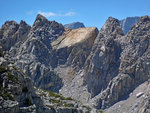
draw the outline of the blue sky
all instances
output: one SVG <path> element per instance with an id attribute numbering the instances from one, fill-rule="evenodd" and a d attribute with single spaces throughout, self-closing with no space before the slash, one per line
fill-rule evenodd
<path id="1" fill-rule="evenodd" d="M 14 20 L 19 23 L 21 19 L 22 20 L 25 20 L 28 24 L 32 25 L 35 19 L 37 14 L 40 13 L 44 15 L 49 19 L 47 20 L 54 20 L 60 23 L 65 24 L 78 21 L 82 22 L 88 27 L 96 27 L 101 28 L 109 16 L 110 16 L 114 17 L 118 19 L 122 19 L 128 17 L 137 16 L 150 15 L 150 0 L 0 0 L 1 7 L 0 8 L 0 27 L 7 20 Z"/>

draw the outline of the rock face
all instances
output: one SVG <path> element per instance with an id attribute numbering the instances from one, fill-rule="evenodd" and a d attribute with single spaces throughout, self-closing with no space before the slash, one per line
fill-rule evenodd
<path id="1" fill-rule="evenodd" d="M 80 22 L 72 22 L 74 23 L 66 24 L 63 26 L 66 28 L 72 29 L 85 28 L 84 24 Z"/>
<path id="2" fill-rule="evenodd" d="M 21 109 L 23 113 L 28 111 L 28 109 L 37 110 L 37 103 L 44 102 L 45 104 L 41 104 L 38 110 L 40 111 L 44 109 L 46 113 L 50 110 L 57 112 L 78 112 L 82 111 L 85 112 L 88 108 L 83 106 L 67 97 L 71 97 L 76 100 L 80 100 L 86 106 L 90 108 L 103 109 L 107 112 L 117 112 L 122 111 L 126 112 L 149 113 L 149 84 L 148 80 L 150 79 L 150 48 L 149 44 L 150 40 L 150 17 L 146 16 L 140 18 L 139 22 L 137 22 L 125 36 L 122 30 L 118 19 L 109 17 L 105 24 L 100 31 L 93 27 L 87 28 L 71 29 L 67 29 L 62 25 L 54 21 L 49 21 L 41 15 L 37 15 L 36 19 L 32 27 L 26 27 L 29 25 L 22 24 L 26 26 L 20 28 L 21 24 L 17 24 L 15 21 L 6 22 L 0 30 L 0 41 L 1 45 L 7 52 L 3 52 L 0 48 L 0 56 L 6 56 L 14 62 L 14 65 L 21 69 L 32 79 L 35 86 L 62 94 L 60 95 L 39 89 L 36 89 L 34 93 L 30 93 L 31 99 L 35 105 L 21 108 L 17 103 L 19 100 L 11 102 L 5 101 L 7 106 L 10 103 L 15 106 L 14 109 L 9 109 L 15 112 Z M 35 92 L 39 99 L 39 102 L 34 101 L 34 96 Z M 15 39 L 13 43 L 9 45 L 9 39 Z M 71 110 L 61 105 L 61 104 L 68 106 L 72 106 Z M 92 113 L 97 112 L 95 109 L 91 110 Z M 25 31 L 25 36 L 24 34 L 20 31 Z M 22 80 L 30 79 L 26 77 Z M 11 96 L 6 100 L 10 100 Z M 81 107 L 74 107 L 77 105 Z M 3 43 L 5 39 L 6 43 Z M 52 104 L 53 101 L 56 104 Z M 117 107 L 119 104 L 121 107 Z"/>
<path id="3" fill-rule="evenodd" d="M 20 24 L 18 24 L 14 21 L 8 21 L 6 22 L 5 23 L 0 30 L 0 45 L 3 46 L 3 50 L 7 51 L 11 49 L 10 48 L 16 44 L 16 43 L 20 41 L 20 42 L 24 42 L 26 39 L 31 27 L 30 26 L 25 23 L 27 22 L 21 21 Z"/>
<path id="4" fill-rule="evenodd" d="M 95 104 L 98 107 L 102 108 L 106 108 L 110 106 L 121 99 L 125 97 L 135 88 L 140 84 L 149 79 L 149 76 L 150 74 L 148 70 L 149 70 L 149 57 L 148 59 L 149 53 L 149 37 L 148 39 L 149 35 L 150 19 L 148 16 L 143 16 L 145 17 L 141 17 L 140 21 L 136 24 L 128 34 L 124 37 L 122 37 L 122 41 L 120 42 L 122 46 L 123 50 L 121 54 L 121 59 L 119 68 L 119 72 L 117 76 L 112 79 L 109 83 L 106 89 L 98 95 L 92 99 L 91 103 Z"/>
<path id="5" fill-rule="evenodd" d="M 128 32 L 133 26 L 134 25 L 138 22 L 139 22 L 140 18 L 141 17 L 127 17 L 126 19 L 120 20 L 120 24 L 122 29 L 123 29 L 124 34 L 127 34 Z"/>
<path id="6" fill-rule="evenodd" d="M 16 65 L 20 68 L 33 79 L 36 86 L 51 90 L 52 91 L 59 92 L 64 83 L 64 81 L 68 81 L 69 78 L 70 80 L 74 77 L 74 73 L 84 66 L 85 61 L 89 54 L 93 44 L 98 32 L 97 28 L 82 28 L 74 30 L 70 30 L 66 29 L 60 24 L 54 21 L 49 21 L 44 17 L 41 15 L 37 15 L 36 19 L 28 34 L 27 38 L 23 43 L 18 46 L 20 44 L 13 46 L 9 52 L 9 56 L 14 60 Z M 57 70 L 60 68 L 65 69 L 66 66 L 70 68 L 68 72 L 64 71 L 61 73 Z M 66 74 L 66 78 L 62 76 L 65 76 L 62 74 Z M 69 76 L 68 73 L 73 73 Z"/>
<path id="7" fill-rule="evenodd" d="M 150 103 L 149 99 L 150 95 L 149 93 L 150 89 L 150 85 L 148 81 L 145 82 L 140 85 L 131 93 L 130 94 L 128 98 L 121 101 L 115 104 L 111 107 L 106 110 L 105 109 L 105 113 L 120 113 L 124 112 L 135 113 L 149 113 L 150 111 L 150 107 L 149 109 Z"/>
<path id="8" fill-rule="evenodd" d="M 60 24 L 54 21 L 49 21 L 44 17 L 41 15 L 37 15 L 36 19 L 27 37 L 27 39 L 19 48 L 15 47 L 10 50 L 10 56 L 14 59 L 17 66 L 19 67 L 27 74 L 33 79 L 36 86 L 45 88 L 46 89 L 50 89 L 53 91 L 59 92 L 58 91 L 62 85 L 61 79 L 54 73 L 51 67 L 50 62 L 52 62 L 51 55 L 51 51 L 52 47 L 51 46 L 51 42 L 57 39 L 64 31 L 64 27 Z"/>
<path id="9" fill-rule="evenodd" d="M 13 62 L 8 59 L 10 58 L 4 57 L 0 57 L 0 112 L 3 113 L 73 113 L 78 112 L 76 113 L 90 112 L 93 110 L 87 106 L 84 106 L 79 102 L 75 100 L 74 100 L 70 97 L 63 97 L 62 95 L 49 91 L 44 90 L 34 87 L 32 82 L 30 78 L 26 75 L 21 70 L 16 67 L 15 66 Z M 96 109 L 95 112 L 96 113 L 97 113 Z"/>
<path id="10" fill-rule="evenodd" d="M 119 22 L 118 20 L 111 17 L 109 17 L 104 26 L 103 26 L 95 40 L 92 50 L 86 62 L 85 73 L 86 71 L 85 82 L 86 82 L 88 86 L 88 90 L 91 94 L 92 97 L 96 96 L 98 94 L 103 90 L 105 89 L 108 84 L 108 83 L 113 77 L 117 76 L 119 69 L 118 71 L 119 64 L 120 66 L 120 61 L 119 59 L 121 51 L 121 46 L 117 41 L 116 39 L 121 38 L 122 35 L 123 37 L 123 33 L 120 27 Z M 97 82 L 100 81 L 102 82 Z"/>

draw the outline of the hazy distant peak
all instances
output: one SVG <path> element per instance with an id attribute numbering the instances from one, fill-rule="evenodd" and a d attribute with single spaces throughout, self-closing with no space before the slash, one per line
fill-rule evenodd
<path id="1" fill-rule="evenodd" d="M 65 28 L 74 29 L 81 28 L 85 28 L 84 24 L 80 22 L 72 22 L 74 23 L 66 24 L 64 26 Z"/>

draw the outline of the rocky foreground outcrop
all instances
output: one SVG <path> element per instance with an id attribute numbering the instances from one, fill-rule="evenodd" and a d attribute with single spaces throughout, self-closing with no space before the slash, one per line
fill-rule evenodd
<path id="1" fill-rule="evenodd" d="M 149 56 L 150 52 L 150 48 L 149 44 L 150 40 L 150 17 L 147 16 L 141 17 L 139 22 L 133 26 L 129 32 L 125 36 L 121 28 L 119 20 L 109 17 L 105 24 L 100 31 L 93 27 L 87 28 L 71 29 L 67 29 L 62 25 L 54 21 L 49 21 L 44 17 L 42 15 L 38 15 L 32 27 L 27 27 L 25 38 L 20 39 L 21 35 L 17 35 L 17 39 L 14 43 L 9 45 L 4 43 L 3 40 L 9 37 L 14 39 L 14 35 L 18 29 L 20 25 L 14 22 L 6 22 L 3 26 L 0 30 L 0 42 L 3 48 L 9 52 L 5 52 L 6 56 L 14 62 L 14 65 L 21 69 L 32 79 L 35 86 L 62 94 L 58 96 L 59 99 L 52 100 L 54 97 L 48 97 L 49 93 L 41 90 L 34 90 L 38 94 L 43 93 L 42 101 L 47 102 L 46 98 L 47 98 L 60 104 L 65 101 L 61 98 L 71 97 L 76 100 L 80 100 L 85 105 L 91 108 L 101 109 L 105 109 L 105 112 L 111 113 L 112 112 L 118 112 L 118 109 L 125 112 L 142 113 L 140 112 L 149 113 L 149 88 L 145 88 L 149 86 L 150 72 L 150 60 Z M 145 91 L 141 90 L 140 92 L 137 92 L 138 86 L 144 84 Z M 125 104 L 128 109 L 125 109 L 124 105 L 118 102 L 122 100 L 124 99 L 123 103 L 129 103 L 129 104 Z M 131 101 L 133 97 L 135 100 L 134 106 Z M 143 106 L 139 101 L 146 103 Z M 66 100 L 68 103 L 73 101 L 71 100 Z M 57 107 L 52 107 L 57 111 Z M 51 106 L 49 103 L 45 106 Z M 6 23 L 14 23 L 7 25 Z M 5 29 L 6 25 L 9 29 Z M 14 29 L 11 30 L 12 25 Z M 132 107 L 127 105 L 133 105 Z M 74 109 L 79 109 L 78 107 Z M 117 107 L 119 104 L 119 108 Z"/>
<path id="2" fill-rule="evenodd" d="M 0 113 L 76 113 L 74 112 L 79 113 L 90 112 L 97 113 L 99 112 L 95 109 L 91 109 L 90 107 L 83 105 L 78 101 L 75 100 L 70 97 L 63 97 L 62 95 L 46 90 L 34 87 L 31 79 L 24 73 L 20 69 L 15 66 L 13 61 L 11 61 L 8 57 L 4 57 L 1 52 L 0 54 Z"/>

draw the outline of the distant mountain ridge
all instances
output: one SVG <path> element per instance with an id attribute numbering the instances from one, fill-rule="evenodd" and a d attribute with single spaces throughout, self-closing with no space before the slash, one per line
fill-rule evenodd
<path id="1" fill-rule="evenodd" d="M 128 17 L 122 20 L 120 20 L 120 25 L 125 35 L 126 33 L 127 35 L 128 31 L 132 28 L 130 27 L 133 27 L 133 25 L 135 25 L 140 19 L 141 18 L 137 16 L 135 17 Z"/>
<path id="2" fill-rule="evenodd" d="M 83 23 L 79 22 L 72 22 L 74 23 L 66 24 L 63 26 L 66 28 L 74 29 L 81 28 L 85 28 L 85 25 Z"/>

